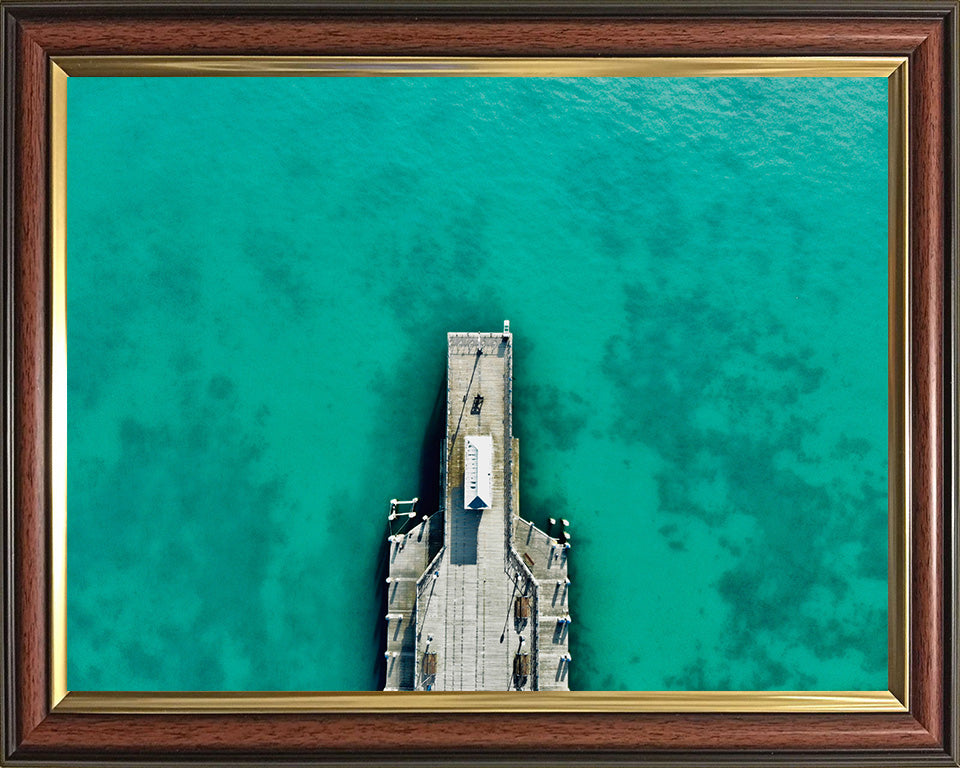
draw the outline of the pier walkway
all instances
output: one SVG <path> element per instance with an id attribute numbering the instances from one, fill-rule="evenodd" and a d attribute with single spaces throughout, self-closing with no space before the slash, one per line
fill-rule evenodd
<path id="1" fill-rule="evenodd" d="M 391 546 L 387 623 L 386 690 L 567 690 L 568 615 L 567 552 L 558 541 L 519 517 L 519 445 L 512 433 L 512 336 L 506 328 L 503 333 L 450 333 L 448 339 L 446 434 L 443 453 L 443 512 L 421 521 Z M 465 478 L 478 470 L 476 456 L 467 468 L 464 447 L 468 437 L 490 449 L 489 495 L 481 477 L 484 499 L 473 491 L 465 500 Z M 442 520 L 443 545 L 436 550 Z M 477 508 L 464 508 L 472 501 Z"/>

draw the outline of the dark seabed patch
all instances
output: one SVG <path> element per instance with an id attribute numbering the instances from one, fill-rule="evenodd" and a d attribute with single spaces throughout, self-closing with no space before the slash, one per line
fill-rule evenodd
<path id="1" fill-rule="evenodd" d="M 515 417 L 518 422 L 528 421 L 535 412 L 538 416 L 537 420 L 546 430 L 554 446 L 561 450 L 569 450 L 577 444 L 579 433 L 587 426 L 589 405 L 583 396 L 574 390 L 564 391 L 554 385 L 518 384 L 516 388 L 518 393 Z"/>
<path id="2" fill-rule="evenodd" d="M 274 523 L 293 502 L 285 494 L 283 477 L 265 476 L 259 463 L 264 438 L 233 413 L 229 380 L 216 376 L 205 388 L 184 385 L 180 392 L 184 406 L 180 420 L 157 425 L 146 424 L 134 413 L 120 420 L 117 459 L 80 485 L 70 485 L 75 503 L 100 510 L 100 526 L 71 526 L 70 579 L 79 598 L 70 607 L 77 626 L 96 625 L 107 615 L 113 622 L 151 628 L 118 641 L 80 631 L 72 637 L 71 671 L 98 689 L 151 690 L 162 680 L 166 689 L 243 690 L 260 680 L 282 686 L 282 671 L 272 668 L 262 649 L 269 646 L 265 606 L 256 598 L 265 577 L 264 550 L 247 545 L 253 537 L 265 548 L 284 534 Z M 105 657 L 111 662 L 77 668 L 78 659 Z M 158 604 L 165 594 L 178 605 L 175 611 Z M 129 582 L 142 586 L 133 596 L 127 589 Z M 175 656 L 165 652 L 172 646 L 181 650 Z M 211 471 L 196 471 L 207 464 Z"/>
<path id="3" fill-rule="evenodd" d="M 862 444 L 842 434 L 824 434 L 824 421 L 795 413 L 817 414 L 817 404 L 804 402 L 822 387 L 825 371 L 811 363 L 812 353 L 802 347 L 787 354 L 759 350 L 761 346 L 791 349 L 794 340 L 774 317 L 707 302 L 703 296 L 667 297 L 636 284 L 625 288 L 625 332 L 608 340 L 603 370 L 620 392 L 620 412 L 615 435 L 623 441 L 654 442 L 667 467 L 658 476 L 658 508 L 664 520 L 699 518 L 720 536 L 728 515 L 747 515 L 752 521 L 753 539 L 725 545 L 736 563 L 717 577 L 716 587 L 729 612 L 723 644 L 679 675 L 666 678 L 669 685 L 685 688 L 806 689 L 817 684 L 817 677 L 784 665 L 775 646 L 804 647 L 825 663 L 846 657 L 854 649 L 865 650 L 859 663 L 862 679 L 881 679 L 886 669 L 886 605 L 865 609 L 850 592 L 851 562 L 835 558 L 838 548 L 852 548 L 862 556 L 855 563 L 861 577 L 885 577 L 885 475 L 882 465 L 864 466 L 853 448 Z M 755 668 L 745 677 L 722 674 L 725 662 L 740 664 L 747 657 Z M 672 549 L 684 549 L 675 536 L 679 522 L 665 522 L 660 531 Z M 690 356 L 689 349 L 708 338 L 708 354 Z M 851 486 L 848 476 L 867 478 Z M 806 446 L 816 444 L 819 448 L 813 456 Z M 798 631 L 797 612 L 805 618 Z M 823 455 L 845 459 L 826 462 Z"/>

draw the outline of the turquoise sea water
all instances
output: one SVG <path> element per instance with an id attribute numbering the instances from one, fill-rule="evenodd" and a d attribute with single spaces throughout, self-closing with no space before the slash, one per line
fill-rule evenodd
<path id="1" fill-rule="evenodd" d="M 250 79 L 69 79 L 68 295 L 69 393 L 68 681 L 71 689 L 360 690 L 378 687 L 385 518 L 390 497 L 437 499 L 439 423 L 433 417 L 444 383 L 445 335 L 448 330 L 498 330 L 508 317 L 515 333 L 515 430 L 521 441 L 521 513 L 543 527 L 551 516 L 572 521 L 572 687 L 579 689 L 886 689 L 886 82 L 881 79 Z"/>

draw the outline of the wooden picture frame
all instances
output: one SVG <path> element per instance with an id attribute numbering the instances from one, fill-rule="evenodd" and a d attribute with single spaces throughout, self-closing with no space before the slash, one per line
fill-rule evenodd
<path id="1" fill-rule="evenodd" d="M 3 763 L 8 765 L 185 763 L 420 764 L 425 762 L 536 765 L 671 764 L 954 765 L 958 763 L 957 552 L 957 2 L 726 4 L 457 4 L 189 2 L 182 0 L 128 3 L 43 1 L 2 3 L 4 352 L 4 588 Z M 906 503 L 910 510 L 905 625 L 909 629 L 906 708 L 784 711 L 783 707 L 669 706 L 633 711 L 499 710 L 465 707 L 437 711 L 393 706 L 392 701 L 327 710 L 313 706 L 272 706 L 267 696 L 214 706 L 157 699 L 151 707 L 135 701 L 102 706 L 60 698 L 55 682 L 59 647 L 52 599 L 58 576 L 50 533 L 55 524 L 57 439 L 51 428 L 57 351 L 51 342 L 56 279 L 49 254 L 57 247 L 55 142 L 49 118 L 57 91 L 57 58 L 117 56 L 239 56 L 644 57 L 904 57 L 908 63 L 908 147 L 905 209 L 909 224 L 907 411 L 908 441 Z"/>

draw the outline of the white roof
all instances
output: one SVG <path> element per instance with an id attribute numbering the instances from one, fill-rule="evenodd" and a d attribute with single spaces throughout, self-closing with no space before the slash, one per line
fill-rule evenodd
<path id="1" fill-rule="evenodd" d="M 482 436 L 466 436 L 465 441 L 464 501 L 464 509 L 485 509 L 490 507 L 492 502 L 492 465 L 493 459 L 492 438 L 488 435 Z"/>

